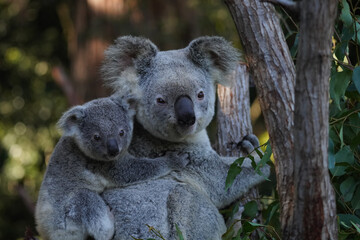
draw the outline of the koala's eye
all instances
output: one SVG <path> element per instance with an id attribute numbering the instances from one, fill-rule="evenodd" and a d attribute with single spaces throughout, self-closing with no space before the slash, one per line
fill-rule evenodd
<path id="1" fill-rule="evenodd" d="M 120 136 L 124 136 L 125 132 L 124 130 L 120 130 L 119 135 Z"/>
<path id="2" fill-rule="evenodd" d="M 159 104 L 166 104 L 166 101 L 162 98 L 160 97 L 156 99 L 156 102 Z"/>
<path id="3" fill-rule="evenodd" d="M 200 91 L 197 96 L 198 98 L 198 99 L 202 100 L 204 97 L 204 92 L 202 91 Z"/>
<path id="4" fill-rule="evenodd" d="M 102 138 L 97 134 L 95 134 L 93 137 L 94 140 L 98 141 Z"/>

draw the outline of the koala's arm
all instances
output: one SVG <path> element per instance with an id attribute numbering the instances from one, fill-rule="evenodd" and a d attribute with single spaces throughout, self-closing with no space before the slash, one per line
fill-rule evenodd
<path id="1" fill-rule="evenodd" d="M 266 165 L 260 169 L 264 176 L 258 175 L 255 171 L 251 165 L 251 160 L 248 158 L 246 158 L 241 166 L 242 170 L 239 175 L 238 174 L 233 183 L 229 189 L 225 191 L 225 184 L 228 173 L 231 163 L 238 159 L 235 157 L 224 157 L 218 156 L 217 161 L 222 164 L 217 166 L 217 170 L 213 173 L 215 177 L 211 177 L 209 173 L 208 177 L 212 179 L 208 182 L 213 182 L 212 186 L 209 190 L 211 197 L 213 201 L 218 208 L 224 207 L 239 199 L 243 195 L 250 189 L 265 180 L 264 175 L 267 178 L 270 174 L 270 167 Z M 260 160 L 257 156 L 254 156 L 256 163 Z M 216 179 L 221 182 L 216 184 Z"/>
<path id="2" fill-rule="evenodd" d="M 67 200 L 67 204 L 65 206 L 65 220 L 67 224 L 67 230 L 64 234 L 61 239 L 74 239 L 75 233 L 78 233 L 78 239 L 83 239 L 84 230 L 86 231 L 86 235 L 94 238 L 95 239 L 107 240 L 112 238 L 114 234 L 114 217 L 109 208 L 99 194 L 88 189 L 83 188 L 78 190 L 71 198 Z"/>
<path id="3" fill-rule="evenodd" d="M 120 161 L 117 161 L 111 169 L 109 169 L 109 174 L 116 185 L 121 186 L 125 186 L 136 182 L 145 181 L 151 179 L 156 179 L 164 176 L 168 174 L 173 170 L 179 170 L 187 165 L 189 161 L 188 154 L 177 154 L 175 151 L 170 153 L 165 155 L 165 156 L 152 159 L 148 158 L 143 158 L 135 157 L 129 154 Z"/>

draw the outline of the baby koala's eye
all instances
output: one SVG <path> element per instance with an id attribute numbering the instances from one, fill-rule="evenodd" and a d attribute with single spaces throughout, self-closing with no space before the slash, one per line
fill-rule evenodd
<path id="1" fill-rule="evenodd" d="M 125 132 L 124 130 L 120 130 L 119 132 L 119 136 L 124 136 Z"/>
<path id="2" fill-rule="evenodd" d="M 95 134 L 93 137 L 94 140 L 98 141 L 102 138 L 97 134 Z"/>
<path id="3" fill-rule="evenodd" d="M 200 91 L 197 96 L 198 98 L 198 99 L 202 100 L 204 97 L 204 92 L 202 91 Z"/>
<path id="4" fill-rule="evenodd" d="M 156 99 L 156 102 L 159 104 L 166 104 L 166 102 L 163 98 L 159 97 Z"/>

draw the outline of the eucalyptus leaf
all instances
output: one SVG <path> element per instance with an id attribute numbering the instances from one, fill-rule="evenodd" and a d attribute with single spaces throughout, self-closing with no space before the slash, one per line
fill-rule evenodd
<path id="1" fill-rule="evenodd" d="M 335 52 L 335 56 L 341 61 L 343 60 L 346 54 L 348 47 L 348 41 L 344 41 L 336 45 Z"/>
<path id="2" fill-rule="evenodd" d="M 352 114 L 349 118 L 349 122 L 350 126 L 356 135 L 357 134 L 360 132 L 360 118 L 359 114 Z"/>
<path id="3" fill-rule="evenodd" d="M 351 14 L 349 5 L 346 0 L 342 0 L 342 3 L 343 7 L 340 15 L 340 19 L 342 20 L 345 25 L 346 26 L 348 27 L 352 25 L 353 21 Z"/>
<path id="4" fill-rule="evenodd" d="M 341 149 L 335 155 L 335 159 L 336 163 L 348 163 L 346 164 L 350 165 L 354 164 L 354 155 L 352 151 L 349 146 L 345 146 Z"/>
<path id="5" fill-rule="evenodd" d="M 353 197 L 351 201 L 352 208 L 355 210 L 360 209 L 360 187 L 358 186 L 355 191 Z"/>
<path id="6" fill-rule="evenodd" d="M 343 137 L 344 139 L 343 134 L 343 124 L 340 129 L 339 136 L 341 143 L 341 147 L 345 146 L 344 145 L 344 142 Z"/>
<path id="7" fill-rule="evenodd" d="M 183 234 L 182 233 L 180 229 L 177 224 L 175 224 L 177 236 L 179 240 L 184 240 Z"/>
<path id="8" fill-rule="evenodd" d="M 354 83 L 356 88 L 359 93 L 360 93 L 360 66 L 358 66 L 354 69 L 352 77 L 353 84 Z"/>
<path id="9" fill-rule="evenodd" d="M 359 226 L 360 224 L 355 224 L 355 223 L 351 221 L 351 224 L 354 226 L 358 233 L 360 233 L 360 230 Z"/>
<path id="10" fill-rule="evenodd" d="M 360 220 L 357 216 L 350 214 L 338 214 L 339 220 L 342 225 L 348 228 L 352 225 L 351 222 L 355 223 L 356 224 L 360 224 Z"/>
<path id="11" fill-rule="evenodd" d="M 358 184 L 353 177 L 347 177 L 340 185 L 340 190 L 342 194 L 342 198 L 343 197 L 345 202 L 347 202 L 351 201 L 352 198 L 357 185 L 359 185 Z"/>
<path id="12" fill-rule="evenodd" d="M 225 190 L 227 190 L 230 188 L 234 181 L 237 175 L 241 173 L 242 169 L 241 166 L 245 158 L 246 157 L 240 157 L 231 164 L 229 169 L 225 184 Z"/>
<path id="13" fill-rule="evenodd" d="M 257 214 L 258 210 L 258 207 L 256 201 L 251 201 L 247 203 L 246 203 L 244 207 L 244 213 L 243 211 L 244 216 L 249 217 L 251 219 L 255 218 Z"/>
<path id="14" fill-rule="evenodd" d="M 333 176 L 342 176 L 346 173 L 346 169 L 353 164 L 354 164 L 354 156 L 349 146 L 345 146 L 339 151 L 335 154 L 335 167 L 331 169 L 330 170 Z"/>
<path id="15" fill-rule="evenodd" d="M 351 148 L 356 149 L 360 144 L 360 133 L 358 133 L 351 141 Z"/>
<path id="16" fill-rule="evenodd" d="M 351 80 L 352 74 L 352 72 L 346 69 L 344 71 L 333 74 L 330 83 L 330 94 L 331 98 L 335 101 L 335 103 L 339 109 L 341 109 L 340 105 L 340 101 L 342 97 L 343 97 L 348 86 Z"/>

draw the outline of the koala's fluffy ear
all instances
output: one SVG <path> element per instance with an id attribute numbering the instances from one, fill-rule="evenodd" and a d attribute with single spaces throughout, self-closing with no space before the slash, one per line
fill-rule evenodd
<path id="1" fill-rule="evenodd" d="M 104 61 L 101 68 L 102 76 L 106 84 L 116 91 L 126 94 L 132 88 L 138 84 L 138 74 L 144 74 L 148 68 L 151 62 L 151 59 L 156 56 L 158 49 L 150 40 L 140 37 L 125 36 L 117 38 L 114 44 L 109 47 L 105 52 Z"/>
<path id="2" fill-rule="evenodd" d="M 137 105 L 140 100 L 140 96 L 138 95 L 131 94 L 125 95 L 113 94 L 111 97 L 112 100 L 119 106 L 125 109 L 131 117 L 135 115 L 136 113 L 136 109 Z"/>
<path id="3" fill-rule="evenodd" d="M 190 59 L 196 64 L 208 71 L 211 75 L 215 83 L 221 83 L 219 84 L 229 85 L 231 80 L 230 75 L 236 68 L 239 60 L 240 55 L 238 51 L 227 41 L 224 38 L 215 36 L 211 37 L 205 36 L 196 39 L 191 42 L 188 47 L 189 55 Z"/>
<path id="4" fill-rule="evenodd" d="M 63 130 L 65 136 L 66 135 L 71 135 L 75 134 L 78 128 L 78 126 L 86 116 L 85 109 L 83 106 L 76 106 L 69 109 L 71 110 L 66 111 L 60 119 L 57 124 L 59 128 Z"/>

